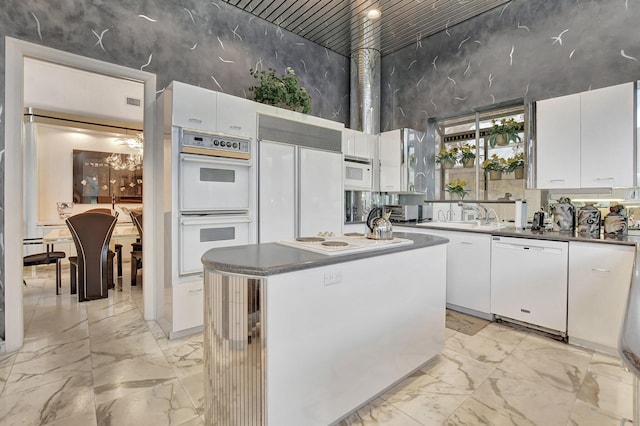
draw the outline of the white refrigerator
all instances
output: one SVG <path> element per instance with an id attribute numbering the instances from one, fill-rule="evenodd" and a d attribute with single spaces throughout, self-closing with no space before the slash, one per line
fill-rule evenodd
<path id="1" fill-rule="evenodd" d="M 285 143 L 266 141 L 259 141 L 259 243 L 265 243 L 292 239 L 304 236 L 316 236 L 321 232 L 331 232 L 335 235 L 342 235 L 343 215 L 343 155 L 339 152 L 316 149 Z"/>

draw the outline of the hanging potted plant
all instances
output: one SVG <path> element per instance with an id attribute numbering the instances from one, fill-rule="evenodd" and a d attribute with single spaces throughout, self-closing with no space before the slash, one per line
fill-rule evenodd
<path id="1" fill-rule="evenodd" d="M 467 182 L 463 180 L 458 179 L 454 179 L 446 185 L 445 190 L 447 192 L 449 192 L 451 199 L 458 199 L 462 200 L 466 196 L 469 191 L 464 188 L 466 186 Z"/>
<path id="2" fill-rule="evenodd" d="M 460 149 L 460 155 L 459 160 L 463 167 L 467 168 L 474 167 L 475 163 L 476 154 L 472 151 L 475 150 L 475 145 L 464 144 Z"/>
<path id="3" fill-rule="evenodd" d="M 440 164 L 445 169 L 449 169 L 453 168 L 457 161 L 458 155 L 458 147 L 452 147 L 448 149 L 443 147 L 435 157 L 436 159 L 436 163 Z"/>
<path id="4" fill-rule="evenodd" d="M 272 105 L 289 109 L 307 114 L 311 112 L 311 98 L 306 89 L 300 86 L 299 79 L 291 67 L 287 67 L 284 75 L 279 77 L 276 73 L 274 69 L 270 68 L 266 71 L 265 70 L 259 71 L 252 69 L 248 72 L 260 83 L 255 86 L 250 87 L 249 90 L 253 95 L 256 102 Z"/>
<path id="5" fill-rule="evenodd" d="M 493 127 L 491 128 L 488 141 L 491 147 L 508 145 L 511 141 L 516 142 L 522 141 L 519 135 L 520 125 L 512 118 L 508 119 L 502 119 L 499 124 L 494 120 L 492 120 Z"/>
<path id="6" fill-rule="evenodd" d="M 514 173 L 515 179 L 524 179 L 524 168 L 525 164 L 524 159 L 524 153 L 521 153 L 507 159 L 507 164 L 506 173 Z"/>
<path id="7" fill-rule="evenodd" d="M 490 180 L 500 180 L 502 176 L 502 172 L 505 171 L 507 163 L 505 159 L 497 156 L 498 155 L 494 154 L 488 159 L 483 162 L 483 169 L 488 173 Z"/>

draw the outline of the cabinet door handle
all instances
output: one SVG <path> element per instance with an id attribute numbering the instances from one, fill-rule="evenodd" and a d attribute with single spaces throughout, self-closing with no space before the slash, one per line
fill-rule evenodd
<path id="1" fill-rule="evenodd" d="M 198 289 L 194 290 L 193 289 L 189 290 L 189 293 L 198 293 L 203 291 L 203 289 Z"/>
<path id="2" fill-rule="evenodd" d="M 550 182 L 563 182 L 567 179 L 551 179 Z"/>
<path id="3" fill-rule="evenodd" d="M 201 123 L 204 122 L 200 119 L 194 118 L 189 118 L 188 121 L 191 122 L 197 123 Z"/>
<path id="4" fill-rule="evenodd" d="M 241 126 L 235 125 L 230 125 L 229 128 L 236 130 L 241 130 L 242 128 Z"/>
<path id="5" fill-rule="evenodd" d="M 597 272 L 607 273 L 611 271 L 607 269 L 597 268 L 592 268 L 592 271 Z"/>
<path id="6" fill-rule="evenodd" d="M 461 241 L 463 242 L 460 242 L 460 244 L 468 245 L 472 245 L 473 243 L 465 241 Z"/>
<path id="7" fill-rule="evenodd" d="M 614 180 L 614 178 L 612 177 L 606 177 L 600 178 L 602 177 L 598 177 L 594 180 L 599 181 L 603 181 Z"/>

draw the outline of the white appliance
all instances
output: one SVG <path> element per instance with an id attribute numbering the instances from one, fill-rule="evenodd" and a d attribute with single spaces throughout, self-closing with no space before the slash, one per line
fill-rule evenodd
<path id="1" fill-rule="evenodd" d="M 388 240 L 375 240 L 366 238 L 364 234 L 355 233 L 351 235 L 347 234 L 337 237 L 304 237 L 292 240 L 278 241 L 279 244 L 330 256 L 341 255 L 380 250 L 414 244 L 412 240 L 400 238 L 395 238 Z"/>
<path id="2" fill-rule="evenodd" d="M 216 114 L 216 92 L 173 82 L 158 98 L 158 134 L 164 137 L 157 175 L 164 180 L 164 191 L 159 196 L 163 203 L 164 227 L 160 243 L 164 251 L 164 280 L 158 283 L 157 299 L 158 322 L 171 339 L 202 330 L 203 322 L 203 275 L 202 256 L 208 249 L 255 243 L 257 236 L 255 213 L 257 201 L 256 192 L 255 139 L 242 134 L 220 133 L 218 127 L 229 133 L 228 121 L 217 119 L 225 115 Z M 242 111 L 243 128 L 255 128 L 256 116 Z M 222 106 L 220 110 L 230 109 Z"/>
<path id="3" fill-rule="evenodd" d="M 259 119 L 259 211 L 259 243 L 293 239 L 300 236 L 314 236 L 321 232 L 331 232 L 337 235 L 342 234 L 343 214 L 343 157 L 341 153 L 341 132 L 337 130 L 260 114 Z"/>
<path id="4" fill-rule="evenodd" d="M 498 316 L 535 326 L 562 336 L 566 336 L 567 326 L 567 285 L 568 263 L 568 242 L 534 240 L 493 236 L 491 258 L 491 311 Z"/>
<path id="5" fill-rule="evenodd" d="M 357 190 L 372 191 L 372 164 L 370 160 L 357 159 L 351 158 L 344 158 L 344 190 Z"/>

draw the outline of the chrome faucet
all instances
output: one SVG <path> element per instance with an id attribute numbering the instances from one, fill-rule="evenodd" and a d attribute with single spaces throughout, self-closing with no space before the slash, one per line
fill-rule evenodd
<path id="1" fill-rule="evenodd" d="M 488 221 L 488 210 L 481 204 L 471 205 L 461 202 L 457 203 L 462 208 L 463 212 L 467 210 L 471 210 L 475 212 L 477 219 L 486 222 Z M 495 210 L 494 213 L 495 215 Z"/>

